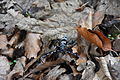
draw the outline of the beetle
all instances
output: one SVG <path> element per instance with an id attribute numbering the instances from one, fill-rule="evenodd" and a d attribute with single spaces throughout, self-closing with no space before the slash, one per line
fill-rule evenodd
<path id="1" fill-rule="evenodd" d="M 77 44 L 76 41 L 70 40 L 72 41 L 68 41 L 68 38 L 67 37 L 63 37 L 60 39 L 52 40 L 50 45 L 49 46 L 50 49 L 53 45 L 55 48 L 54 50 L 47 53 L 44 53 L 40 58 L 40 60 L 42 60 L 48 56 L 61 53 L 64 54 L 70 54 L 77 58 L 81 57 L 76 53 L 73 53 L 72 48 L 74 46 Z"/>

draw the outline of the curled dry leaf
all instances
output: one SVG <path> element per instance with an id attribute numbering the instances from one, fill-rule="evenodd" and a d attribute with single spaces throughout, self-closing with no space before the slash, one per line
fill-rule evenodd
<path id="1" fill-rule="evenodd" d="M 88 30 L 88 29 L 80 27 L 79 25 L 77 28 L 76 28 L 79 34 L 77 35 L 80 35 L 90 42 L 94 44 L 100 48 L 101 48 L 105 51 L 112 50 L 111 48 L 111 44 L 110 40 L 106 37 L 99 31 Z"/>
<path id="2" fill-rule="evenodd" d="M 104 34 L 99 31 L 90 31 L 96 34 L 102 42 L 102 49 L 105 51 L 112 50 L 111 47 L 111 43 L 109 39 L 105 36 L 103 35 Z"/>
<path id="3" fill-rule="evenodd" d="M 98 36 L 95 34 L 88 31 L 88 29 L 80 27 L 78 27 L 76 28 L 79 34 L 80 35 L 84 37 L 84 38 L 92 43 L 95 43 L 98 47 L 102 48 L 102 43 Z"/>
<path id="4" fill-rule="evenodd" d="M 29 33 L 28 32 L 25 42 L 25 57 L 26 55 L 28 59 L 29 57 L 29 59 L 33 57 L 36 58 L 37 57 L 37 53 L 40 51 L 39 42 L 39 38 L 40 40 L 39 34 Z"/>

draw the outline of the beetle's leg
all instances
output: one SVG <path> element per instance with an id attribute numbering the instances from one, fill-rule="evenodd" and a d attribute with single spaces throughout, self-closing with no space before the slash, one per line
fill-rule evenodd
<path id="1" fill-rule="evenodd" d="M 70 54 L 77 58 L 81 57 L 76 53 L 71 52 L 73 51 L 66 51 L 66 53 Z"/>
<path id="2" fill-rule="evenodd" d="M 45 53 L 41 56 L 39 60 L 43 62 L 44 64 L 45 60 L 46 57 L 56 53 L 56 51 L 50 51 L 52 52 Z"/>

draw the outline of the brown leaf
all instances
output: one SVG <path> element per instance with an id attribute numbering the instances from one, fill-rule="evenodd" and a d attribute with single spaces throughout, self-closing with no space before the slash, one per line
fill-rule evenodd
<path id="1" fill-rule="evenodd" d="M 96 34 L 102 42 L 102 49 L 105 51 L 112 50 L 111 47 L 111 43 L 109 39 L 105 36 L 103 35 L 104 34 L 99 31 L 91 31 Z"/>
<path id="2" fill-rule="evenodd" d="M 96 34 L 89 32 L 86 28 L 78 27 L 76 28 L 79 34 L 84 37 L 84 38 L 92 43 L 95 43 L 98 47 L 102 48 L 102 42 Z"/>
<path id="3" fill-rule="evenodd" d="M 28 59 L 29 57 L 29 59 L 33 57 L 36 58 L 37 57 L 37 53 L 40 51 L 39 42 L 39 38 L 40 40 L 39 34 L 29 33 L 28 32 L 25 42 L 25 57 L 26 55 Z"/>
<path id="4" fill-rule="evenodd" d="M 76 28 L 79 34 L 80 35 L 84 37 L 85 39 L 94 44 L 100 48 L 101 48 L 105 51 L 112 50 L 111 48 L 111 44 L 109 39 L 102 34 L 101 32 L 97 31 L 88 30 L 88 29 L 77 26 L 79 27 Z"/>

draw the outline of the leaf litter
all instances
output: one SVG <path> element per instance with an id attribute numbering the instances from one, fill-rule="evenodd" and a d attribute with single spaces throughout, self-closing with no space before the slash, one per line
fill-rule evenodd
<path id="1" fill-rule="evenodd" d="M 25 2 L 25 0 L 18 1 L 18 0 L 14 1 L 10 1 L 2 0 L 0 3 L 1 4 L 0 9 L 0 48 L 0 79 L 5 80 L 64 80 L 107 80 L 119 80 L 120 76 L 120 72 L 119 65 L 120 61 L 119 32 L 120 26 L 119 16 L 113 15 L 115 14 L 109 15 L 103 10 L 107 8 L 103 5 L 101 0 L 95 5 L 89 3 L 91 2 L 85 2 L 81 0 L 68 1 L 68 0 L 39 0 Z"/>

